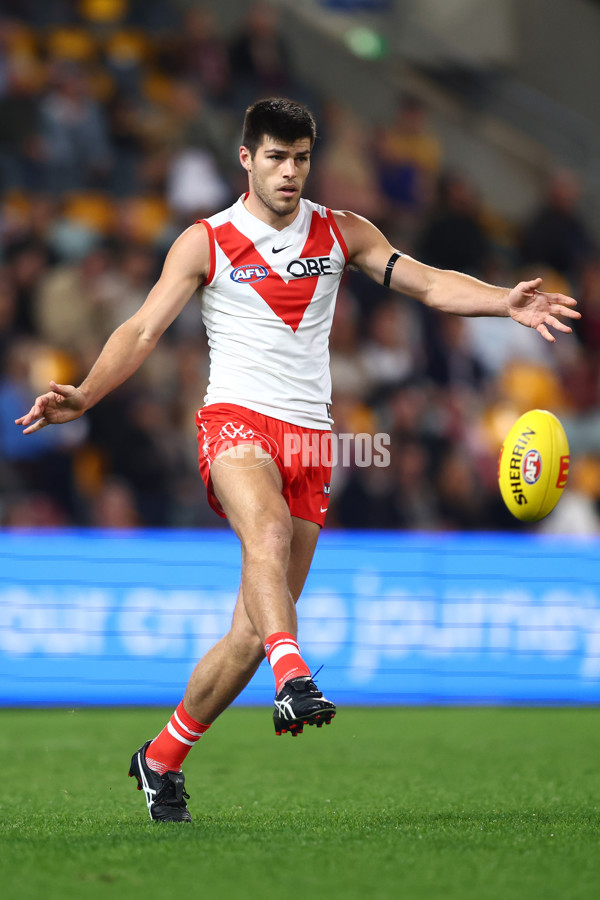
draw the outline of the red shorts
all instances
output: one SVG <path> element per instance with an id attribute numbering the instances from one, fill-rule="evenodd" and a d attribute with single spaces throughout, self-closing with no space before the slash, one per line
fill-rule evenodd
<path id="1" fill-rule="evenodd" d="M 208 501 L 213 510 L 222 517 L 227 517 L 214 491 L 210 474 L 210 465 L 219 454 L 240 444 L 254 444 L 261 448 L 259 459 L 263 458 L 266 464 L 273 460 L 280 471 L 283 483 L 282 494 L 292 515 L 323 526 L 329 499 L 332 455 L 330 431 L 306 428 L 288 423 L 233 404 L 211 404 L 198 411 L 196 418 L 199 446 L 199 470 L 207 489 Z"/>

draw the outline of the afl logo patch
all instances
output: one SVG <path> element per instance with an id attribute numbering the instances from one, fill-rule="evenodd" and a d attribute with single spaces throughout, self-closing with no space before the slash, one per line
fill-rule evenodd
<path id="1" fill-rule="evenodd" d="M 524 480 L 527 484 L 532 485 L 536 483 L 540 477 L 542 465 L 541 454 L 536 450 L 529 450 L 523 459 L 523 476 Z"/>
<path id="2" fill-rule="evenodd" d="M 230 274 L 230 279 L 237 283 L 252 284 L 262 280 L 268 276 L 269 272 L 267 268 L 261 265 L 246 265 L 235 268 Z"/>

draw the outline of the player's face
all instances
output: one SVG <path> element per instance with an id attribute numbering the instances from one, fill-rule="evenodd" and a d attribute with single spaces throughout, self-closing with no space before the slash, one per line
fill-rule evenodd
<path id="1" fill-rule="evenodd" d="M 240 151 L 240 157 L 242 164 L 249 174 L 250 202 L 254 212 L 265 217 L 276 227 L 281 222 L 283 227 L 286 218 L 293 219 L 297 210 L 303 187 L 310 168 L 310 156 L 311 144 L 309 138 L 303 138 L 291 144 L 285 144 L 278 140 L 266 137 L 252 158 L 248 148 L 242 147 Z"/>

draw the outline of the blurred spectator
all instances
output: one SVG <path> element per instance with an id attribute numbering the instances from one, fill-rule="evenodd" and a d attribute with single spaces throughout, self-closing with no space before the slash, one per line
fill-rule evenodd
<path id="1" fill-rule="evenodd" d="M 232 117 L 228 114 L 207 102 L 205 93 L 201 87 L 182 80 L 173 81 L 170 97 L 170 108 L 174 118 L 171 145 L 176 148 L 196 147 L 204 149 L 213 154 L 218 159 L 225 158 L 225 163 L 231 150 L 231 142 L 234 135 L 232 129 Z"/>
<path id="2" fill-rule="evenodd" d="M 476 466 L 463 446 L 452 446 L 436 464 L 435 483 L 439 513 L 442 526 L 445 530 L 477 530 L 489 528 L 490 518 L 487 506 L 489 497 L 481 489 Z"/>
<path id="3" fill-rule="evenodd" d="M 51 253 L 45 244 L 35 238 L 24 237 L 11 245 L 6 250 L 5 256 L 7 271 L 12 281 L 17 297 L 16 331 L 22 334 L 32 335 L 36 333 L 36 326 L 33 309 L 36 291 L 43 278 L 49 270 L 51 259 Z"/>
<path id="4" fill-rule="evenodd" d="M 416 246 L 416 257 L 424 263 L 440 268 L 456 270 L 481 277 L 489 250 L 489 243 L 481 221 L 479 202 L 472 185 L 465 177 L 451 173 L 447 173 L 439 179 L 437 201 L 431 209 Z"/>
<path id="5" fill-rule="evenodd" d="M 55 260 L 52 245 L 52 235 L 59 213 L 59 206 L 53 197 L 43 192 L 30 193 L 26 195 L 21 195 L 21 199 L 25 200 L 23 211 L 23 219 L 21 225 L 20 236 L 22 240 L 26 239 L 38 245 L 49 247 L 50 251 L 47 263 L 52 264 Z M 9 241 L 9 246 L 13 243 Z"/>
<path id="6" fill-rule="evenodd" d="M 107 316 L 102 300 L 108 277 L 110 258 L 105 247 L 94 248 L 80 263 L 66 263 L 53 267 L 43 277 L 36 292 L 34 312 L 36 332 L 52 345 L 68 351 L 83 347 L 90 343 L 96 345 L 106 339 L 112 330 L 114 320 Z"/>
<path id="7" fill-rule="evenodd" d="M 219 170 L 217 160 L 228 157 L 229 136 L 224 122 L 207 108 L 199 91 L 184 83 L 177 83 L 173 88 L 172 101 L 179 123 L 178 134 L 173 135 L 175 146 L 168 165 L 167 174 L 167 193 L 170 206 L 178 217 L 191 221 L 211 215 L 227 204 L 231 196 L 230 190 Z"/>
<path id="8" fill-rule="evenodd" d="M 163 526 L 167 525 L 170 500 L 170 485 L 181 465 L 178 445 L 174 438 L 170 410 L 146 393 L 134 395 L 125 390 L 122 396 L 115 394 L 111 403 L 104 403 L 90 411 L 92 441 L 106 454 L 112 472 L 132 489 L 141 520 L 149 526 Z"/>
<path id="9" fill-rule="evenodd" d="M 233 86 L 232 81 L 230 51 L 226 41 L 221 33 L 215 12 L 202 5 L 195 5 L 185 11 L 181 35 L 176 43 L 172 64 L 180 76 L 201 88 L 208 102 L 213 105 L 229 107 L 231 103 Z"/>
<path id="10" fill-rule="evenodd" d="M 5 371 L 6 360 L 6 356 L 16 336 L 17 296 L 14 286 L 10 279 L 0 269 L 0 371 Z"/>
<path id="11" fill-rule="evenodd" d="M 42 384 L 47 383 L 46 372 L 50 367 L 55 375 L 73 374 L 61 369 L 60 359 L 47 347 L 32 338 L 21 338 L 14 341 L 6 355 L 3 373 L 0 379 L 0 458 L 10 471 L 4 473 L 4 494 L 10 497 L 18 492 L 33 491 L 52 498 L 57 507 L 70 516 L 77 515 L 80 510 L 80 502 L 73 482 L 71 453 L 84 439 L 88 424 L 82 420 L 72 422 L 58 433 L 51 429 L 44 429 L 36 442 L 30 442 L 14 424 L 24 404 L 31 403 L 31 397 L 37 394 Z"/>
<path id="12" fill-rule="evenodd" d="M 330 366 L 333 394 L 336 398 L 348 394 L 361 400 L 365 400 L 371 391 L 372 379 L 362 357 L 363 342 L 359 329 L 359 314 L 355 297 L 342 285 L 338 293 L 330 341 Z"/>
<path id="13" fill-rule="evenodd" d="M 414 378 L 388 392 L 377 406 L 380 418 L 382 430 L 394 435 L 395 440 L 400 441 L 413 438 L 425 444 L 434 445 L 440 430 L 434 394 L 430 385 L 422 379 Z"/>
<path id="14" fill-rule="evenodd" d="M 381 129 L 377 137 L 375 147 L 380 188 L 389 205 L 389 219 L 392 224 L 396 215 L 412 220 L 412 226 L 419 224 L 433 202 L 435 182 L 440 170 L 442 155 L 441 145 L 437 137 L 428 127 L 425 106 L 415 97 L 405 97 L 399 101 L 391 124 Z"/>
<path id="15" fill-rule="evenodd" d="M 96 298 L 100 310 L 101 322 L 100 334 L 105 338 L 120 324 L 136 312 L 144 302 L 158 275 L 155 255 L 149 247 L 131 243 L 123 248 L 114 264 L 98 272 L 99 276 Z"/>
<path id="16" fill-rule="evenodd" d="M 576 285 L 579 268 L 591 255 L 596 248 L 588 226 L 579 207 L 581 188 L 578 178 L 574 173 L 567 170 L 559 170 L 553 174 L 548 185 L 546 195 L 539 208 L 524 228 L 521 243 L 521 255 L 524 263 L 545 265 L 555 270 Z"/>
<path id="17" fill-rule="evenodd" d="M 107 105 L 107 125 L 109 132 L 109 138 L 114 151 L 111 186 L 115 196 L 125 196 L 140 190 L 140 169 L 144 151 L 143 130 L 143 119 L 140 101 L 133 96 L 123 92 L 114 91 Z"/>
<path id="18" fill-rule="evenodd" d="M 377 223 L 384 218 L 385 201 L 380 192 L 370 144 L 369 132 L 355 114 L 331 100 L 325 106 L 323 120 L 324 144 L 317 158 L 315 170 L 311 175 L 311 193 L 321 203 L 333 209 L 348 209 Z"/>
<path id="19" fill-rule="evenodd" d="M 427 326 L 424 330 L 424 341 L 427 358 L 425 373 L 435 383 L 450 388 L 458 386 L 476 391 L 481 389 L 485 380 L 486 371 L 473 350 L 469 333 L 463 318 L 438 314 L 429 314 L 426 318 Z"/>
<path id="20" fill-rule="evenodd" d="M 143 88 L 143 82 L 146 65 L 152 56 L 152 46 L 147 35 L 140 31 L 124 28 L 118 28 L 108 33 L 102 43 L 105 67 L 105 75 L 112 90 L 123 98 L 139 96 Z"/>
<path id="21" fill-rule="evenodd" d="M 371 381 L 372 390 L 375 395 L 386 388 L 393 387 L 410 378 L 422 370 L 422 346 L 417 317 L 414 312 L 414 307 L 407 300 L 403 301 L 393 296 L 379 304 L 373 312 L 369 325 L 368 335 L 360 355 L 362 365 Z"/>
<path id="22" fill-rule="evenodd" d="M 418 440 L 399 436 L 392 444 L 394 481 L 393 506 L 396 527 L 407 529 L 433 530 L 439 528 L 440 523 L 437 509 L 436 498 L 431 479 L 431 459 L 426 445 Z"/>
<path id="23" fill-rule="evenodd" d="M 110 169 L 112 158 L 105 118 L 100 107 L 92 97 L 87 77 L 84 71 L 69 63 L 60 63 L 55 66 L 53 84 L 40 106 L 40 124 L 44 158 L 45 188 L 57 196 L 66 191 L 105 185 Z"/>
<path id="24" fill-rule="evenodd" d="M 143 524 L 138 511 L 134 495 L 127 483 L 116 479 L 109 479 L 102 486 L 99 492 L 94 498 L 91 505 L 90 525 L 100 528 L 115 529 L 133 529 L 138 528 Z"/>
<path id="25" fill-rule="evenodd" d="M 0 76 L 3 83 L 0 93 L 0 121 L 2 125 L 0 132 L 0 190 L 5 191 L 16 189 L 32 190 L 39 186 L 42 175 L 41 161 L 42 151 L 42 143 L 38 131 L 38 82 L 37 73 L 32 66 L 27 67 L 8 62 Z M 2 38 L 2 29 L 0 24 L 0 41 Z"/>
<path id="26" fill-rule="evenodd" d="M 585 416 L 592 416 L 600 410 L 600 257 L 594 256 L 582 268 L 579 281 L 581 286 L 578 298 L 582 319 L 577 321 L 574 328 L 579 341 L 578 351 L 565 364 L 562 371 L 563 379 L 571 410 Z"/>
<path id="27" fill-rule="evenodd" d="M 275 5 L 267 0 L 256 0 L 250 6 L 243 27 L 231 46 L 231 62 L 232 74 L 240 106 L 245 107 L 257 97 L 266 96 L 286 96 L 293 92 L 293 68 L 280 24 L 279 13 Z"/>
<path id="28" fill-rule="evenodd" d="M 579 281 L 580 287 L 578 294 L 579 309 L 582 314 L 582 319 L 574 322 L 574 328 L 583 346 L 596 360 L 600 360 L 600 256 L 596 255 L 586 261 L 581 270 Z"/>

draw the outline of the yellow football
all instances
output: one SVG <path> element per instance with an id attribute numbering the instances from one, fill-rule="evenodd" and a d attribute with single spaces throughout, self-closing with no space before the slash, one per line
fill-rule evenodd
<path id="1" fill-rule="evenodd" d="M 535 409 L 527 412 L 518 419 L 509 432 L 501 449 L 498 467 L 498 477 L 501 494 L 506 505 L 512 514 L 521 521 L 530 522 L 539 521 L 550 513 L 558 502 L 566 483 L 569 470 L 569 450 L 567 438 L 561 422 L 550 411 Z"/>

